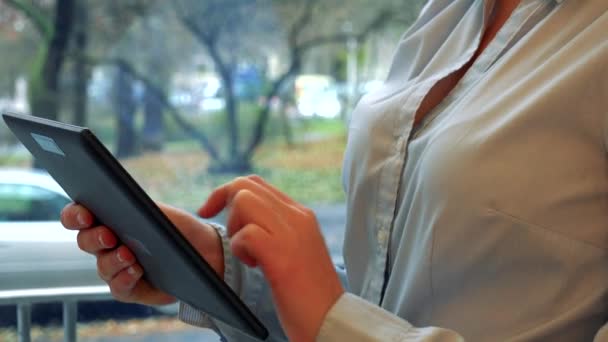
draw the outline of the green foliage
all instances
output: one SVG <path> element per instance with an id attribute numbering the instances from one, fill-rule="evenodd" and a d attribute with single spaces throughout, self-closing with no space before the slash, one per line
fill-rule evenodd
<path id="1" fill-rule="evenodd" d="M 332 75 L 336 81 L 341 82 L 346 82 L 347 80 L 348 51 L 345 49 L 339 49 L 332 58 Z M 362 45 L 359 45 L 356 51 L 356 57 L 358 65 L 365 65 L 365 61 L 367 57 L 366 52 Z"/>
<path id="2" fill-rule="evenodd" d="M 19 11 L 31 21 L 33 25 L 37 30 L 42 38 L 48 43 L 51 39 L 53 34 L 53 27 L 50 19 L 43 13 L 34 5 L 30 1 L 29 3 L 21 0 L 4 0 L 8 5 Z"/>
<path id="3" fill-rule="evenodd" d="M 302 137 L 311 136 L 311 135 L 317 138 L 321 137 L 323 138 L 341 136 L 346 134 L 346 125 L 342 120 L 338 119 L 309 118 L 307 119 L 299 120 L 295 128 L 295 134 Z"/>
<path id="4" fill-rule="evenodd" d="M 300 203 L 313 204 L 324 203 L 326 204 L 343 202 L 345 199 L 341 181 L 341 171 L 338 167 L 331 169 L 292 170 L 284 169 L 258 169 L 256 172 L 294 199 Z"/>
<path id="5" fill-rule="evenodd" d="M 0 157 L 0 167 L 24 167 L 29 168 L 32 162 L 32 157 L 28 154 L 2 154 Z"/>

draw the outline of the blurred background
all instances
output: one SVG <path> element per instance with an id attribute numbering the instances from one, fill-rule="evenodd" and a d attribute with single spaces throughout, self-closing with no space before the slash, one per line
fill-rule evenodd
<path id="1" fill-rule="evenodd" d="M 382 84 L 398 39 L 421 11 L 424 0 L 72 0 L 0 0 L 0 111 L 22 112 L 91 128 L 154 200 L 165 202 L 194 212 L 213 188 L 239 175 L 257 173 L 297 200 L 316 210 L 335 262 L 340 264 L 344 214 L 344 200 L 340 172 L 350 112 L 360 97 Z M 102 285 L 96 277 L 94 260 L 76 249 L 74 235 L 61 229 L 58 221 L 59 209 L 69 201 L 61 189 L 40 169 L 2 122 L 0 126 L 0 292 L 23 289 Z M 185 326 L 175 320 L 175 308 L 150 308 L 107 301 L 79 304 L 78 340 L 86 341 L 129 341 L 145 335 L 158 341 L 192 340 L 195 335 L 202 340 L 218 340 L 213 334 Z M 62 341 L 60 304 L 36 304 L 31 312 L 34 320 L 33 341 Z M 0 310 L 0 341 L 16 340 L 15 305 L 1 305 Z"/>

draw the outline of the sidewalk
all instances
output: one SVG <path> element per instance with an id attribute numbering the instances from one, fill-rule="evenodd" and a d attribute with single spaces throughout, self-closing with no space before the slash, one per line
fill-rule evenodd
<path id="1" fill-rule="evenodd" d="M 156 333 L 149 335 L 132 335 L 112 337 L 86 338 L 80 338 L 78 342 L 215 342 L 220 341 L 219 336 L 212 331 L 207 329 L 197 329 L 195 330 L 191 330 L 178 332 Z"/>

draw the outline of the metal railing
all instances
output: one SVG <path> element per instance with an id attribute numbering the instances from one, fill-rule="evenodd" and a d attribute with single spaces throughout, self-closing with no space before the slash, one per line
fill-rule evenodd
<path id="1" fill-rule="evenodd" d="M 41 289 L 31 289 L 0 291 L 0 305 L 17 305 L 17 331 L 19 342 L 31 342 L 31 307 L 33 304 L 54 302 L 62 302 L 63 310 L 64 341 L 69 342 L 75 342 L 77 339 L 76 331 L 77 315 L 77 303 L 81 301 L 95 301 L 112 299 L 110 291 L 107 286 L 87 286 L 83 287 L 68 287 Z"/>

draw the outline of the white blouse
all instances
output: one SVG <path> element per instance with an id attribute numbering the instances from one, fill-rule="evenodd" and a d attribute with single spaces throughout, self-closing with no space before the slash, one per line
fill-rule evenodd
<path id="1" fill-rule="evenodd" d="M 388 77 L 382 88 L 362 98 L 352 116 L 343 173 L 348 209 L 344 254 L 348 292 L 329 311 L 317 341 L 502 341 L 506 340 L 577 341 L 602 340 L 600 330 L 608 318 L 608 160 L 606 155 L 608 108 L 608 0 L 524 0 L 448 96 L 426 116 L 422 123 L 413 128 L 415 112 L 433 85 L 468 62 L 477 49 L 495 1 L 489 0 L 431 0 L 400 42 Z M 248 270 L 227 254 L 228 282 L 273 332 L 271 340 L 283 340 L 267 287 L 256 270 Z M 202 316 L 184 305 L 181 318 L 191 323 L 201 324 Z M 237 332 L 216 321 L 219 331 L 237 341 L 248 340 Z"/>

